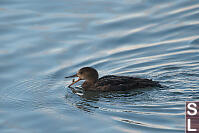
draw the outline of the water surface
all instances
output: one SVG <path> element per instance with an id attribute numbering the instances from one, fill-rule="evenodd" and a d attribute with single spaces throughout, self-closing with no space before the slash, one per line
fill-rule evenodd
<path id="1" fill-rule="evenodd" d="M 0 79 L 0 133 L 42 133 L 47 132 L 52 133 L 81 132 L 140 133 L 183 133 L 185 128 L 184 111 L 185 101 L 198 101 L 199 95 L 199 1 L 195 0 L 136 0 L 132 1 L 128 0 L 98 0 L 94 1 L 88 0 L 83 1 L 77 0 L 36 0 L 32 1 L 22 0 L 0 0 L 0 7 Z M 90 66 L 96 68 L 102 76 L 109 74 L 120 75 L 126 75 L 152 79 L 159 82 L 166 87 L 161 88 L 141 89 L 125 92 L 103 93 L 79 93 L 75 94 L 66 86 L 71 83 L 70 79 L 64 79 L 64 76 L 68 76 L 75 73 L 78 69 L 86 66 Z M 82 81 L 76 85 L 81 85 Z"/>

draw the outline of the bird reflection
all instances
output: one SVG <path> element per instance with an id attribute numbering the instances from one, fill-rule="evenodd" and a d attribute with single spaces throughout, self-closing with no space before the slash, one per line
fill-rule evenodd
<path id="1" fill-rule="evenodd" d="M 97 108 L 98 109 L 101 108 L 101 103 L 103 102 L 110 103 L 114 103 L 115 101 L 119 101 L 115 103 L 120 103 L 120 102 L 124 103 L 125 101 L 128 105 L 128 103 L 130 99 L 131 103 L 133 102 L 133 98 L 134 96 L 143 94 L 144 92 L 139 89 L 131 91 L 126 91 L 108 92 L 100 93 L 93 91 L 85 91 L 80 87 L 74 87 L 76 88 L 69 86 L 71 87 L 69 87 L 72 93 L 76 95 L 72 95 L 72 106 L 74 106 L 79 109 L 86 112 L 91 113 L 95 112 Z M 66 95 L 66 100 L 70 98 L 71 98 Z M 77 96 L 79 97 L 76 97 Z"/>

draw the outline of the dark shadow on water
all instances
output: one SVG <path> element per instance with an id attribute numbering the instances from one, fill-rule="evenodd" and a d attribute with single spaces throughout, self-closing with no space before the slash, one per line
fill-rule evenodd
<path id="1" fill-rule="evenodd" d="M 96 109 L 98 109 L 102 107 L 102 106 L 106 106 L 108 104 L 115 104 L 113 103 L 124 105 L 132 104 L 136 104 L 140 102 L 141 101 L 146 100 L 147 102 L 147 93 L 154 90 L 168 89 L 166 88 L 150 88 L 134 89 L 126 91 L 116 91 L 106 92 L 88 91 L 83 91 L 81 87 L 68 87 L 70 88 L 72 93 L 69 94 L 73 96 L 71 96 L 65 95 L 66 101 L 66 102 L 70 101 L 70 104 L 72 101 L 72 106 L 74 106 L 79 109 L 90 113 L 97 111 Z M 142 98 L 143 97 L 145 98 Z M 124 111 L 125 113 L 125 110 Z"/>
<path id="2" fill-rule="evenodd" d="M 81 89 L 83 88 L 79 87 L 69 87 L 73 93 L 88 101 L 97 101 L 101 98 L 110 98 L 125 97 L 129 97 L 134 96 L 140 94 L 144 93 L 142 92 L 147 88 L 143 89 L 136 89 L 121 91 L 113 91 L 107 92 L 91 91 L 85 91 Z"/>

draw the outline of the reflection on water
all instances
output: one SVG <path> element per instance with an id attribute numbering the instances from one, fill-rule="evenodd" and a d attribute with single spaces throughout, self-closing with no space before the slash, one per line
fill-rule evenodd
<path id="1" fill-rule="evenodd" d="M 38 133 L 49 132 L 55 132 L 59 133 L 64 132 L 133 132 L 159 132 L 171 133 L 184 132 L 184 101 L 198 100 L 199 76 L 199 46 L 199 1 L 178 0 L 174 1 L 170 0 L 159 1 L 155 0 L 150 1 L 142 0 L 131 1 L 127 0 L 121 1 L 94 1 L 88 0 L 82 1 L 54 0 L 32 1 L 0 0 L 0 17 L 0 59 L 0 130 L 2 132 Z M 67 87 L 72 82 L 63 78 L 66 76 L 74 74 L 79 68 L 90 66 L 95 68 L 99 71 L 100 77 L 108 74 L 134 76 L 153 79 L 160 82 L 164 88 L 140 89 L 124 92 L 107 92 L 103 93 L 89 92 L 84 92 L 76 86 L 74 91 Z M 76 85 L 81 85 L 82 81 Z"/>

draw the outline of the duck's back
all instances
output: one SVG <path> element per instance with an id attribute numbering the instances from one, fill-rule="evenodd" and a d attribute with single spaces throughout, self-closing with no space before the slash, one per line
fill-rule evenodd
<path id="1" fill-rule="evenodd" d="M 107 76 L 102 77 L 91 87 L 90 88 L 91 90 L 106 91 L 112 91 L 123 90 L 127 90 L 139 88 L 156 87 L 161 87 L 161 85 L 157 82 L 150 79 L 136 78 L 137 77 L 120 76 L 109 75 Z"/>

